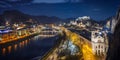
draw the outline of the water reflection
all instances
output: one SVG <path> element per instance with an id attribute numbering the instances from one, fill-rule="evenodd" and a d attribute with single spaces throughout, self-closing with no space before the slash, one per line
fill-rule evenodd
<path id="1" fill-rule="evenodd" d="M 56 41 L 56 37 L 46 38 L 45 38 L 38 36 L 34 36 L 36 37 L 28 38 L 29 39 L 19 41 L 8 43 L 1 45 L 0 44 L 1 49 L 0 47 L 1 52 L 0 50 L 1 55 L 0 56 L 0 60 L 29 60 L 37 56 L 43 56 L 47 51 L 48 53 L 49 49 L 51 49 L 54 45 L 54 44 Z"/>
<path id="2" fill-rule="evenodd" d="M 39 40 L 39 39 L 40 37 L 39 36 L 35 36 L 35 37 L 30 39 L 24 40 L 20 42 L 17 42 L 17 43 L 13 45 L 8 45 L 6 48 L 6 46 L 2 48 L 1 47 L 2 56 L 4 56 L 11 53 L 13 51 L 11 50 L 16 51 L 22 48 L 23 48 L 28 45 L 29 41 L 32 40 Z M 43 38 L 40 39 L 41 41 Z"/>
<path id="3" fill-rule="evenodd" d="M 20 41 L 19 46 L 21 49 L 21 43 Z"/>
<path id="4" fill-rule="evenodd" d="M 17 44 L 6 46 L 8 47 L 4 46 L 1 50 L 2 50 L 1 53 L 2 51 L 2 56 L 4 56 L 11 53 L 13 51 L 11 50 L 16 51 L 18 50 L 16 49 L 19 49 L 20 47 L 20 49 L 24 47 L 26 45 L 27 47 L 28 41 L 29 40 L 24 40 L 24 41 L 16 43 Z"/>
<path id="5" fill-rule="evenodd" d="M 12 46 L 8 46 L 8 53 L 11 53 L 11 50 Z"/>
<path id="6" fill-rule="evenodd" d="M 29 44 L 28 43 L 28 40 L 25 40 L 25 45 Z"/>
<path id="7" fill-rule="evenodd" d="M 6 48 L 3 48 L 2 51 L 2 55 L 5 55 L 6 51 Z"/>
<path id="8" fill-rule="evenodd" d="M 22 43 L 24 48 L 24 41 Z"/>
<path id="9" fill-rule="evenodd" d="M 14 45 L 14 49 L 16 52 L 17 48 L 17 44 Z"/>

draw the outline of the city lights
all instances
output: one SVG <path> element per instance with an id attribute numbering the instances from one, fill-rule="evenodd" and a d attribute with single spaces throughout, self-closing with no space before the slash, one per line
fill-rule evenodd
<path id="1" fill-rule="evenodd" d="M 120 18 L 120 1 L 118 0 L 96 0 L 98 1 L 92 0 L 0 0 L 0 60 L 120 60 L 120 47 Z M 115 14 L 116 12 L 117 10 L 117 14 Z"/>

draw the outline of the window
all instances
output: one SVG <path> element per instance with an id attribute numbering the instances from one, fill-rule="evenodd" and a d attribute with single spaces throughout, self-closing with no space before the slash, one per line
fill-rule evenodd
<path id="1" fill-rule="evenodd" d="M 97 46 L 100 48 L 100 45 Z"/>

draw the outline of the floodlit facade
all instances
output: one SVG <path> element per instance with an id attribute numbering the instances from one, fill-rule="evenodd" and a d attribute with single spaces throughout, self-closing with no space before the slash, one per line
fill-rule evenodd
<path id="1" fill-rule="evenodd" d="M 93 53 L 97 55 L 104 56 L 102 55 L 106 55 L 108 48 L 108 42 L 107 37 L 105 33 L 106 32 L 93 31 L 92 32 L 91 37 L 92 45 Z"/>

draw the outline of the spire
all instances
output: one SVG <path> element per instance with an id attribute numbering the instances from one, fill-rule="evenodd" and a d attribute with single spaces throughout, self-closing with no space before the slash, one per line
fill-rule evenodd
<path id="1" fill-rule="evenodd" d="M 118 21 L 120 18 L 120 9 L 119 7 L 116 18 Z"/>

